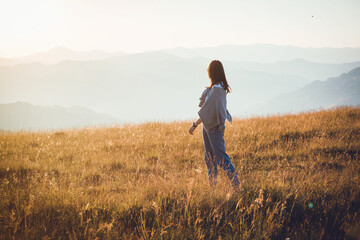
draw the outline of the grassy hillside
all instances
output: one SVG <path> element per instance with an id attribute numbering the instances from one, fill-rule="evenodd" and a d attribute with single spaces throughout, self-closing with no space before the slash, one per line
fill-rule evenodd
<path id="1" fill-rule="evenodd" d="M 187 132 L 190 122 L 165 124 L 155 123 L 114 128 L 100 128 L 53 132 L 0 133 L 0 238 L 89 239 L 101 238 L 110 239 L 124 238 L 161 239 L 281 239 L 322 239 L 340 238 L 355 239 L 360 236 L 360 108 L 342 108 L 334 110 L 277 117 L 237 120 L 231 125 L 227 125 L 225 136 L 228 152 L 237 170 L 243 189 L 242 193 L 231 195 L 229 183 L 224 173 L 220 170 L 219 183 L 215 189 L 211 189 L 208 184 L 205 164 L 203 160 L 203 148 L 200 127 L 192 137 Z"/>

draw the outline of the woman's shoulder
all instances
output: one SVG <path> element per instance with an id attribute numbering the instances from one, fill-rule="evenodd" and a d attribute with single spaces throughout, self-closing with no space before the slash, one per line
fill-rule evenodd
<path id="1" fill-rule="evenodd" d="M 207 93 L 210 89 L 211 88 L 206 87 L 203 92 L 202 95 Z"/>
<path id="2" fill-rule="evenodd" d="M 199 99 L 200 100 L 199 107 L 203 107 L 202 106 L 205 102 L 209 94 L 209 90 L 210 90 L 209 88 L 205 88 L 205 89 L 202 93 Z"/>
<path id="3" fill-rule="evenodd" d="M 216 84 L 211 88 L 224 88 L 222 84 L 220 83 L 218 83 Z"/>
<path id="4" fill-rule="evenodd" d="M 214 92 L 215 93 L 216 91 L 216 94 L 222 94 L 220 95 L 225 94 L 228 92 L 222 87 L 216 87 L 214 88 L 215 87 L 211 88 L 211 92 L 213 93 Z"/>
<path id="5" fill-rule="evenodd" d="M 203 98 L 205 98 L 208 93 L 209 93 L 210 89 L 211 88 L 205 88 L 205 89 L 202 93 L 200 99 Z"/>

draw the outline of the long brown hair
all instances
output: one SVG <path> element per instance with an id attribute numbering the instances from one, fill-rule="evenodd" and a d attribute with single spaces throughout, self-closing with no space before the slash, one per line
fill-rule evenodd
<path id="1" fill-rule="evenodd" d="M 222 85 L 222 86 L 228 93 L 232 91 L 231 90 L 230 86 L 229 86 L 225 76 L 225 72 L 222 63 L 218 60 L 213 60 L 209 65 L 207 69 L 208 75 L 211 81 L 211 85 L 207 88 L 210 88 L 219 83 Z"/>

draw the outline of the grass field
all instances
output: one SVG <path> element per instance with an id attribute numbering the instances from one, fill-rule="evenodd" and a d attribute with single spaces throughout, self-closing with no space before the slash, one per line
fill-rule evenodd
<path id="1" fill-rule="evenodd" d="M 107 128 L 89 128 L 52 132 L 24 132 L 0 134 L 0 239 L 190 239 L 360 239 L 360 108 L 341 108 L 332 110 L 302 114 L 238 120 L 226 127 L 225 138 L 227 150 L 237 170 L 243 190 L 240 194 L 231 194 L 230 184 L 222 170 L 216 188 L 211 189 L 208 183 L 200 127 L 192 137 L 187 132 L 191 122 L 153 123 Z"/>

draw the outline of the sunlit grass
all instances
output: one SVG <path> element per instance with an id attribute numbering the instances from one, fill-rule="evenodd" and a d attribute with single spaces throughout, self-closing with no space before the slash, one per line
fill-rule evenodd
<path id="1" fill-rule="evenodd" d="M 190 122 L 154 123 L 108 128 L 90 128 L 52 132 L 26 132 L 0 134 L 0 215 L 0 239 L 49 238 L 75 239 L 116 238 L 171 239 L 217 239 L 221 238 L 244 239 L 355 238 L 359 236 L 360 182 L 360 108 L 341 108 L 333 110 L 302 114 L 237 120 L 231 125 L 227 125 L 225 136 L 227 150 L 237 170 L 243 190 L 240 194 L 231 195 L 230 184 L 221 170 L 218 183 L 215 189 L 211 189 L 207 180 L 206 168 L 203 158 L 203 147 L 201 129 L 197 129 L 194 136 L 187 134 Z"/>

